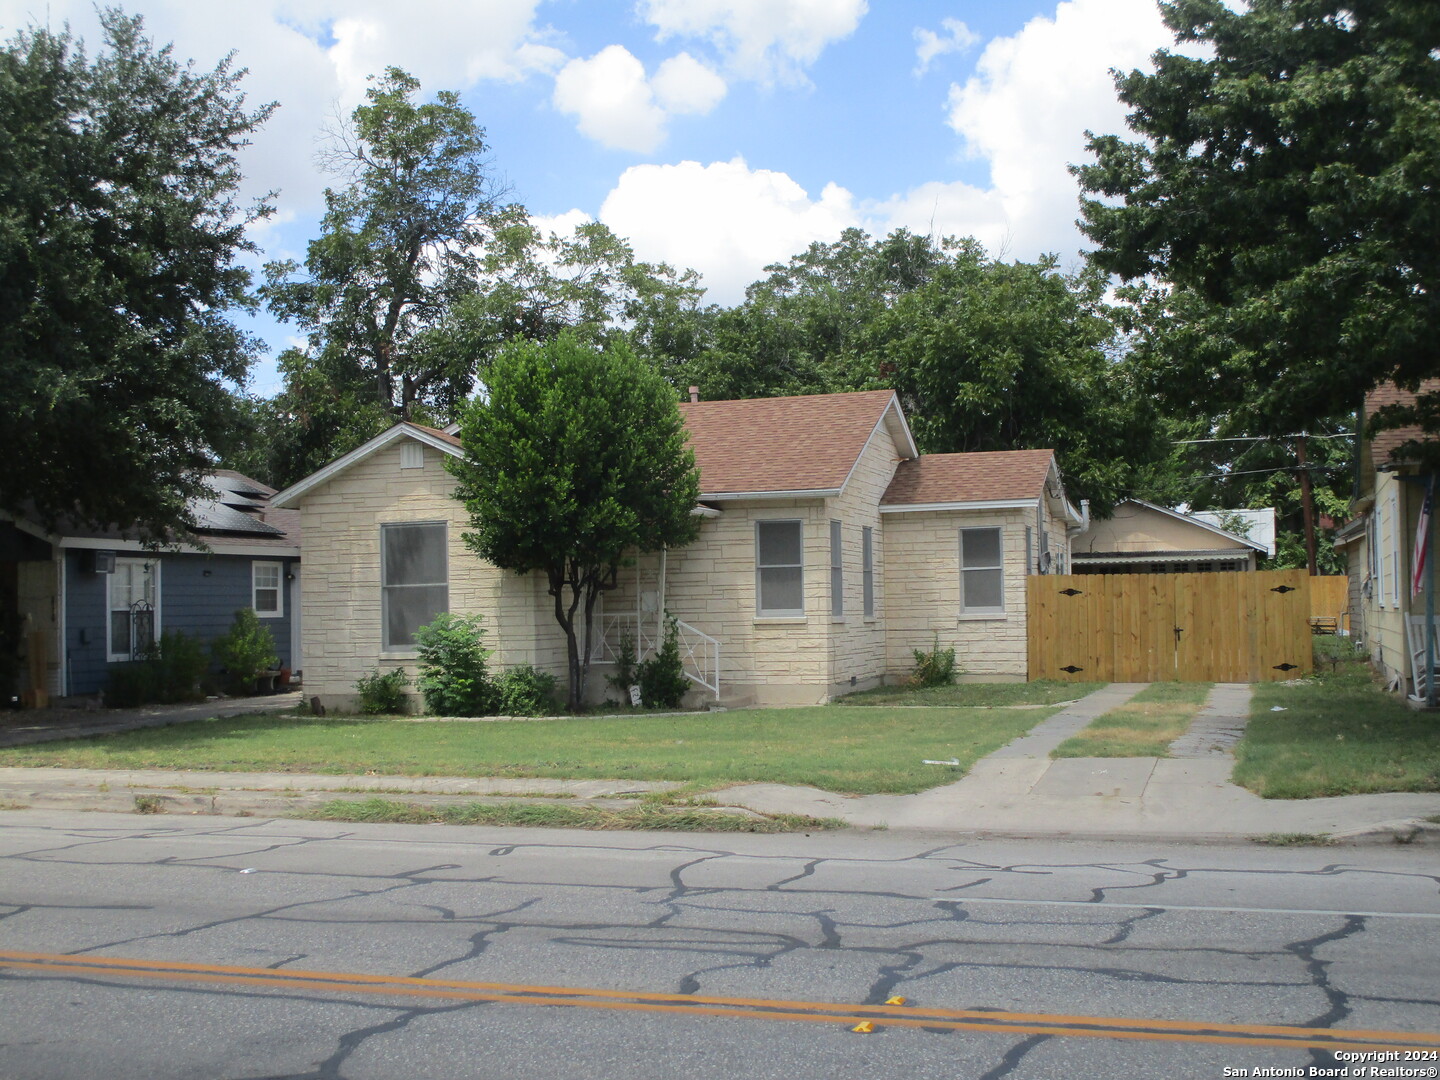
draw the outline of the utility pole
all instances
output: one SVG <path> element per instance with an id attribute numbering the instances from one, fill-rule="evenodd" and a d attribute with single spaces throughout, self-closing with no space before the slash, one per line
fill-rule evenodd
<path id="1" fill-rule="evenodd" d="M 1312 577 L 1318 575 L 1313 501 L 1312 480 L 1306 461 L 1306 438 L 1303 434 L 1298 437 L 1296 449 L 1302 498 L 1303 517 L 1305 540 L 1309 573 Z"/>

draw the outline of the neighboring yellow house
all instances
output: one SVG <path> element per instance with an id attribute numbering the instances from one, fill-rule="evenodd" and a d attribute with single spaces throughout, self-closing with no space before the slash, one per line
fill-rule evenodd
<path id="1" fill-rule="evenodd" d="M 1023 679 L 1026 675 L 1025 575 L 1042 571 L 1065 572 L 1072 538 L 1087 523 L 1065 496 L 1052 450 L 920 456 L 894 391 L 680 404 L 701 475 L 700 536 L 687 548 L 639 556 L 596 611 L 591 688 L 600 697 L 622 635 L 646 654 L 663 631 L 664 611 L 678 619 L 688 674 L 702 697 L 734 704 L 811 703 L 901 677 L 913 667 L 912 650 L 954 646 L 961 670 L 973 677 Z M 499 667 L 528 662 L 564 678 L 566 647 L 541 575 L 503 572 L 466 551 L 461 536 L 468 524 L 444 461 L 463 452 L 454 434 L 405 422 L 274 497 L 272 505 L 298 507 L 307 543 L 303 616 L 306 688 L 329 707 L 353 707 L 355 680 L 377 666 L 415 668 L 409 633 L 441 611 L 483 614 Z"/>
<path id="2" fill-rule="evenodd" d="M 1073 572 L 1114 574 L 1255 571 L 1258 559 L 1274 555 L 1267 543 L 1228 532 L 1205 520 L 1138 499 L 1128 499 L 1117 504 L 1110 518 L 1092 522 L 1082 541 L 1076 544 L 1073 556 Z M 1268 532 L 1273 537 L 1273 511 Z"/>
<path id="3" fill-rule="evenodd" d="M 1350 586 L 1349 628 L 1352 636 L 1363 645 L 1391 686 L 1403 689 L 1413 696 L 1424 696 L 1424 644 L 1423 626 L 1426 603 L 1424 592 L 1412 596 L 1413 555 L 1417 524 L 1425 496 L 1427 476 L 1419 475 L 1415 464 L 1394 456 L 1401 444 L 1420 436 L 1419 428 L 1383 430 L 1360 440 L 1359 485 L 1351 506 L 1352 520 L 1336 532 L 1335 545 L 1346 553 Z M 1367 419 L 1386 404 L 1412 404 L 1415 396 L 1388 384 L 1371 391 L 1365 398 L 1364 413 Z M 1426 391 L 1440 390 L 1440 380 L 1428 380 L 1421 388 Z"/>

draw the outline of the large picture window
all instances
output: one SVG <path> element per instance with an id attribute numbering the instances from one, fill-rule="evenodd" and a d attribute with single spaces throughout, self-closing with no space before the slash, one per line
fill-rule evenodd
<path id="1" fill-rule="evenodd" d="M 961 614 L 995 614 L 1004 612 L 1004 590 L 1002 530 L 998 527 L 960 529 Z"/>
<path id="2" fill-rule="evenodd" d="M 441 523 L 389 524 L 381 526 L 382 646 L 383 650 L 407 650 L 414 647 L 414 631 L 448 609 L 447 526 Z"/>
<path id="3" fill-rule="evenodd" d="M 159 638 L 159 562 L 154 560 L 117 559 L 113 573 L 107 575 L 107 639 L 107 659 L 116 662 L 139 658 L 147 647 Z"/>
<path id="4" fill-rule="evenodd" d="M 763 616 L 800 616 L 804 615 L 802 539 L 802 523 L 797 520 L 773 520 L 756 522 L 756 564 L 757 614 Z"/>

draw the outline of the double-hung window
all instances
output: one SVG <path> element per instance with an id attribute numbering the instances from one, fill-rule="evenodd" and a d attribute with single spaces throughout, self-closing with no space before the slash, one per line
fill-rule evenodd
<path id="1" fill-rule="evenodd" d="M 414 647 L 414 631 L 448 609 L 447 528 L 445 523 L 386 524 L 381 526 L 382 650 L 408 650 Z"/>
<path id="2" fill-rule="evenodd" d="M 276 618 L 283 617 L 283 568 L 280 562 L 253 562 L 252 567 L 252 607 L 258 617 L 265 618 Z"/>
<path id="3" fill-rule="evenodd" d="M 1002 530 L 999 526 L 960 529 L 961 614 L 1004 614 L 1004 590 Z"/>
<path id="4" fill-rule="evenodd" d="M 756 576 L 757 616 L 804 616 L 802 534 L 802 522 L 798 520 L 764 520 L 756 522 Z"/>
<path id="5" fill-rule="evenodd" d="M 844 617 L 844 587 L 842 539 L 843 531 L 842 523 L 837 520 L 830 520 L 830 568 L 831 616 L 837 619 Z"/>

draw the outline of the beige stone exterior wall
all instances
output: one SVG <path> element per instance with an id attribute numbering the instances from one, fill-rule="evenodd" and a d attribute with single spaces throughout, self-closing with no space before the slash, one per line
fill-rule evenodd
<path id="1" fill-rule="evenodd" d="M 421 469 L 401 469 L 399 440 L 306 494 L 301 501 L 305 583 L 302 599 L 306 694 L 318 695 L 328 707 L 347 709 L 355 707 L 354 681 L 378 666 L 382 671 L 400 667 L 415 675 L 414 652 L 381 652 L 380 526 L 385 523 L 446 522 L 450 609 L 456 613 L 485 615 L 490 644 L 501 646 L 496 660 L 503 664 L 535 661 L 536 651 L 531 582 L 482 562 L 465 548 L 462 538 L 465 522 L 464 507 L 451 496 L 455 481 L 444 468 L 442 453 L 426 446 Z"/>
<path id="2" fill-rule="evenodd" d="M 955 648 L 957 668 L 963 677 L 1026 679 L 1027 675 L 1027 623 L 1025 577 L 1034 572 L 1041 549 L 1040 528 L 1048 534 L 1054 572 L 1063 572 L 1070 562 L 1066 526 L 1047 498 L 1041 506 L 992 510 L 958 510 L 885 513 L 886 557 L 884 572 L 888 605 L 886 611 L 887 677 L 892 681 L 902 680 L 914 668 L 914 649 L 929 651 L 938 642 L 941 648 Z M 961 607 L 960 529 L 998 526 L 1002 530 L 1003 614 L 965 614 Z M 1026 530 L 1031 531 L 1027 562 Z"/>

